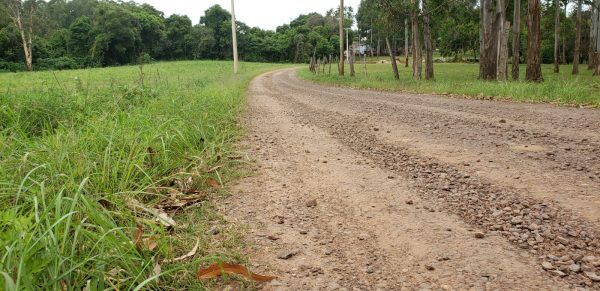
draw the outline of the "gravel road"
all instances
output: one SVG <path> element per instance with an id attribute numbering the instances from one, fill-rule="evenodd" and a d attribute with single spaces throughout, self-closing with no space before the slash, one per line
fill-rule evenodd
<path id="1" fill-rule="evenodd" d="M 233 186 L 234 194 L 224 202 L 223 210 L 229 220 L 249 226 L 248 241 L 254 246 L 248 250 L 254 270 L 278 276 L 278 280 L 258 287 L 268 290 L 412 290 L 416 289 L 451 290 L 533 290 L 600 289 L 600 111 L 539 104 L 468 100 L 440 96 L 381 92 L 322 86 L 298 79 L 293 68 L 264 74 L 252 81 L 248 94 L 248 108 L 244 121 L 248 130 L 242 148 L 251 162 L 253 174 Z"/>

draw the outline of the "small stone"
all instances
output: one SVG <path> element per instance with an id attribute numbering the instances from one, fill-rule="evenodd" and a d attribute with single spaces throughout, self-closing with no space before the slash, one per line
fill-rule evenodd
<path id="1" fill-rule="evenodd" d="M 279 239 L 279 237 L 272 235 L 267 236 L 268 239 L 274 241 L 275 241 Z"/>
<path id="2" fill-rule="evenodd" d="M 306 230 L 300 230 L 299 233 L 304 235 L 308 234 L 308 231 Z"/>
<path id="3" fill-rule="evenodd" d="M 372 129 L 377 132 L 378 130 L 379 132 L 379 128 L 376 127 Z"/>
<path id="4" fill-rule="evenodd" d="M 211 235 L 215 235 L 219 234 L 220 231 L 219 230 L 216 226 L 213 226 L 207 233 Z"/>
<path id="5" fill-rule="evenodd" d="M 298 252 L 295 250 L 283 250 L 285 251 L 280 252 L 278 256 L 279 259 L 286 260 L 291 258 L 297 254 Z"/>
<path id="6" fill-rule="evenodd" d="M 473 234 L 475 238 L 480 239 L 481 239 L 485 238 L 485 234 L 482 232 L 476 232 Z"/>
<path id="7" fill-rule="evenodd" d="M 555 267 L 549 262 L 543 262 L 542 264 L 542 268 L 545 270 L 553 270 Z"/>
<path id="8" fill-rule="evenodd" d="M 367 266 L 366 271 L 366 273 L 370 274 L 374 273 L 374 270 L 372 266 Z"/>
<path id="9" fill-rule="evenodd" d="M 594 256 L 586 256 L 582 258 L 582 261 L 586 263 L 591 263 L 597 260 L 596 259 Z"/>
<path id="10" fill-rule="evenodd" d="M 596 282 L 600 282 L 600 276 L 599 276 L 594 272 L 585 272 L 585 275 L 593 281 Z"/>
<path id="11" fill-rule="evenodd" d="M 569 270 L 574 273 L 579 273 L 581 270 L 581 266 L 578 264 L 572 264 L 569 266 Z"/>
<path id="12" fill-rule="evenodd" d="M 511 224 L 515 225 L 520 224 L 523 222 L 521 218 L 519 217 L 513 217 L 511 221 Z"/>
<path id="13" fill-rule="evenodd" d="M 315 199 L 313 199 L 306 202 L 306 207 L 312 208 L 317 206 L 317 200 Z"/>
<path id="14" fill-rule="evenodd" d="M 504 119 L 500 119 L 499 122 L 502 123 L 506 123 L 506 120 Z"/>
<path id="15" fill-rule="evenodd" d="M 565 277 L 567 274 L 561 271 L 557 270 L 553 270 L 552 269 L 551 274 L 561 277 Z"/>
<path id="16" fill-rule="evenodd" d="M 447 261 L 451 259 L 447 256 L 440 256 L 442 257 L 438 257 L 437 260 L 440 261 Z"/>
<path id="17" fill-rule="evenodd" d="M 563 237 L 559 236 L 557 236 L 556 239 L 557 241 L 566 246 L 567 245 L 569 244 L 569 240 Z"/>
<path id="18" fill-rule="evenodd" d="M 411 205 L 415 204 L 414 203 L 413 200 L 408 200 L 407 199 L 406 204 Z"/>
<path id="19" fill-rule="evenodd" d="M 432 265 L 426 264 L 428 265 L 425 265 L 426 270 L 431 271 L 435 270 L 435 267 Z"/>

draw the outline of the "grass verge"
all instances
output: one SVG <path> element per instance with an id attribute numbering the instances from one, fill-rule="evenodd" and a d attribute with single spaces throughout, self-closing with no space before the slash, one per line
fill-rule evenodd
<path id="1" fill-rule="evenodd" d="M 302 78 L 323 84 L 347 86 L 356 88 L 385 90 L 418 93 L 452 94 L 470 98 L 503 100 L 507 99 L 526 102 L 542 102 L 581 106 L 600 107 L 600 78 L 592 76 L 590 71 L 584 69 L 579 76 L 570 75 L 571 66 L 567 65 L 561 66 L 561 73 L 553 74 L 551 65 L 543 65 L 543 75 L 546 81 L 539 84 L 522 81 L 492 82 L 478 80 L 478 72 L 479 68 L 477 64 L 449 63 L 434 63 L 435 75 L 435 81 L 413 81 L 411 69 L 399 64 L 400 74 L 400 80 L 393 80 L 391 64 L 367 64 L 367 77 L 365 78 L 362 64 L 356 64 L 356 77 L 344 76 L 339 76 L 332 71 L 332 75 L 324 74 L 312 74 L 307 68 L 301 70 L 297 73 Z M 521 71 L 521 80 L 523 80 L 526 68 L 522 66 Z"/>
<path id="2" fill-rule="evenodd" d="M 238 76 L 231 74 L 231 63 L 204 61 L 158 63 L 149 65 L 72 71 L 0 74 L 0 250 L 0 282 L 6 290 L 79 290 L 200 289 L 211 285 L 195 280 L 195 272 L 201 264 L 218 261 L 243 262 L 242 246 L 236 230 L 225 226 L 209 199 L 167 214 L 176 221 L 176 225 L 157 222 L 155 210 L 166 204 L 173 206 L 192 195 L 205 198 L 222 190 L 219 186 L 236 176 L 234 144 L 240 133 L 237 118 L 244 105 L 244 92 L 251 78 L 260 73 L 280 66 L 245 62 Z M 197 242 L 199 247 L 194 257 L 171 263 L 166 261 L 187 253 Z M 207 230 L 216 226 L 220 233 L 207 234 Z M 146 209 L 132 205 L 132 200 L 141 203 Z"/>

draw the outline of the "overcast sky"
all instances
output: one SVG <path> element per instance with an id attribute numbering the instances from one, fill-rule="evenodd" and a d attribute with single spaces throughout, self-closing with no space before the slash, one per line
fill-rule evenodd
<path id="1" fill-rule="evenodd" d="M 260 28 L 273 30 L 278 26 L 291 21 L 301 14 L 306 14 L 310 12 L 318 12 L 322 14 L 328 10 L 335 7 L 340 4 L 338 0 L 235 0 L 237 20 L 243 22 L 252 27 L 258 26 Z M 200 18 L 209 7 L 216 4 L 220 5 L 229 11 L 230 9 L 230 0 L 134 0 L 140 3 L 147 3 L 164 12 L 167 17 L 172 14 L 177 14 L 188 15 L 194 24 L 198 23 Z M 345 0 L 345 4 L 353 7 L 356 13 L 361 0 Z"/>

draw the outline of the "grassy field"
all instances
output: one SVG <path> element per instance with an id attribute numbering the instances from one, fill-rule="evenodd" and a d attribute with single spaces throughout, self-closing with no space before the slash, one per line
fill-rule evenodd
<path id="1" fill-rule="evenodd" d="M 471 98 L 488 99 L 510 99 L 528 102 L 546 102 L 567 105 L 578 105 L 600 107 L 600 78 L 591 76 L 591 71 L 586 70 L 586 65 L 580 66 L 581 74 L 577 76 L 571 76 L 571 65 L 562 65 L 560 74 L 553 74 L 551 65 L 543 65 L 544 83 L 536 84 L 522 81 L 494 82 L 478 81 L 478 64 L 448 63 L 438 63 L 434 64 L 435 76 L 435 81 L 412 81 L 411 67 L 407 68 L 400 64 L 400 80 L 394 80 L 390 64 L 367 64 L 367 75 L 365 79 L 362 63 L 356 65 L 356 77 L 352 78 L 347 75 L 343 77 L 333 74 L 334 68 L 331 75 L 324 74 L 314 75 L 307 68 L 299 71 L 300 77 L 325 84 L 335 85 L 416 93 L 429 93 L 452 94 Z M 525 77 L 525 66 L 521 67 L 521 80 Z"/>
<path id="2" fill-rule="evenodd" d="M 0 250 L 0 282 L 5 289 L 51 290 L 160 289 L 195 289 L 207 286 L 195 279 L 195 270 L 215 261 L 244 262 L 236 231 L 223 226 L 217 236 L 206 233 L 213 226 L 223 225 L 209 200 L 169 215 L 178 223 L 165 228 L 155 217 L 172 224 L 157 212 L 158 204 L 172 203 L 169 198 L 220 192 L 214 181 L 222 183 L 236 176 L 234 143 L 240 132 L 237 122 L 238 113 L 243 109 L 245 88 L 252 77 L 278 65 L 244 63 L 239 76 L 231 74 L 231 64 L 226 62 L 170 62 L 150 65 L 73 71 L 0 74 Z M 199 248 L 195 257 L 172 263 L 166 261 L 189 252 L 199 240 Z"/>

